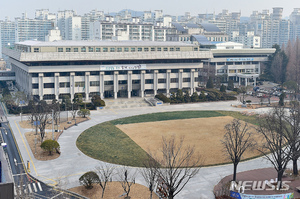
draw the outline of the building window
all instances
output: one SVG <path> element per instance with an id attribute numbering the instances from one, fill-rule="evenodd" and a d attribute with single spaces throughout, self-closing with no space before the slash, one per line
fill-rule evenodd
<path id="1" fill-rule="evenodd" d="M 66 48 L 66 52 L 71 52 L 71 48 Z"/>
<path id="2" fill-rule="evenodd" d="M 54 83 L 44 83 L 44 88 L 54 88 Z"/>
<path id="3" fill-rule="evenodd" d="M 180 51 L 180 48 L 176 48 L 176 51 Z"/>
<path id="4" fill-rule="evenodd" d="M 124 48 L 124 52 L 129 52 L 129 48 Z"/>
<path id="5" fill-rule="evenodd" d="M 108 52 L 108 48 L 103 48 L 103 52 Z"/>
<path id="6" fill-rule="evenodd" d="M 54 77 L 54 73 L 44 73 L 44 77 Z"/>
<path id="7" fill-rule="evenodd" d="M 153 84 L 153 79 L 146 79 L 145 82 L 145 84 Z"/>
<path id="8" fill-rule="evenodd" d="M 155 51 L 155 48 L 151 48 L 151 51 Z"/>
<path id="9" fill-rule="evenodd" d="M 75 76 L 85 76 L 85 72 L 75 72 Z"/>
<path id="10" fill-rule="evenodd" d="M 34 52 L 39 52 L 39 48 L 34 48 Z"/>
<path id="11" fill-rule="evenodd" d="M 157 48 L 157 51 L 161 51 L 161 48 Z"/>
<path id="12" fill-rule="evenodd" d="M 177 69 L 173 69 L 172 68 L 171 73 L 178 73 L 180 71 Z"/>
<path id="13" fill-rule="evenodd" d="M 104 81 L 104 85 L 113 85 L 113 81 Z"/>
<path id="14" fill-rule="evenodd" d="M 142 50 L 142 48 L 138 48 L 138 52 L 141 52 Z"/>
<path id="15" fill-rule="evenodd" d="M 140 70 L 133 70 L 132 73 L 135 74 L 140 74 Z"/>
<path id="16" fill-rule="evenodd" d="M 78 48 L 74 48 L 74 50 L 73 48 L 74 52 L 78 52 Z"/>
<path id="17" fill-rule="evenodd" d="M 132 84 L 140 84 L 140 80 L 132 80 Z"/>
<path id="18" fill-rule="evenodd" d="M 190 72 L 190 69 L 183 69 L 183 72 Z"/>
<path id="19" fill-rule="evenodd" d="M 86 48 L 84 47 L 82 47 L 81 50 L 81 52 L 86 52 Z"/>
<path id="20" fill-rule="evenodd" d="M 94 51 L 92 47 L 89 47 L 89 52 L 93 52 Z"/>
<path id="21" fill-rule="evenodd" d="M 192 80 L 189 78 L 183 78 L 183 82 L 190 82 Z"/>
<path id="22" fill-rule="evenodd" d="M 164 51 L 168 51 L 168 48 L 164 48 Z"/>
<path id="23" fill-rule="evenodd" d="M 170 48 L 170 51 L 174 51 L 174 48 Z"/>
<path id="24" fill-rule="evenodd" d="M 158 79 L 158 83 L 166 83 L 166 79 Z"/>
<path id="25" fill-rule="evenodd" d="M 63 48 L 58 48 L 58 52 L 63 52 Z"/>
<path id="26" fill-rule="evenodd" d="M 122 48 L 117 48 L 117 52 L 122 52 Z"/>
<path id="27" fill-rule="evenodd" d="M 161 69 L 157 71 L 159 72 L 157 73 L 166 73 L 166 69 Z"/>
<path id="28" fill-rule="evenodd" d="M 32 73 L 32 75 L 31 73 L 32 77 L 38 77 L 38 73 Z"/>
<path id="29" fill-rule="evenodd" d="M 59 85 L 60 88 L 64 88 L 68 87 L 69 89 L 70 85 L 70 82 L 60 82 Z"/>
<path id="30" fill-rule="evenodd" d="M 43 99 L 46 100 L 50 100 L 55 99 L 55 95 L 53 94 L 45 94 L 44 96 L 43 94 Z"/>
<path id="31" fill-rule="evenodd" d="M 118 84 L 124 85 L 125 84 L 127 84 L 127 80 L 120 80 L 119 79 Z"/>
<path id="32" fill-rule="evenodd" d="M 94 71 L 90 72 L 91 77 L 92 76 L 96 76 L 100 74 L 100 72 L 98 71 Z"/>
<path id="33" fill-rule="evenodd" d="M 82 82 L 75 82 L 75 87 L 84 87 L 85 86 L 85 82 L 84 81 Z"/>
<path id="34" fill-rule="evenodd" d="M 115 52 L 115 48 L 110 48 L 110 52 Z"/>
<path id="35" fill-rule="evenodd" d="M 105 73 L 104 71 L 105 75 L 113 75 L 114 73 L 114 71 L 105 71 Z"/>
<path id="36" fill-rule="evenodd" d="M 149 48 L 144 48 L 144 51 L 147 52 L 149 51 Z"/>
<path id="37" fill-rule="evenodd" d="M 196 47 L 195 46 L 194 51 L 198 51 L 198 48 Z"/>
<path id="38" fill-rule="evenodd" d="M 98 81 L 90 81 L 90 85 L 91 87 L 95 87 L 100 85 L 100 82 Z"/>
<path id="39" fill-rule="evenodd" d="M 101 48 L 96 48 L 96 52 L 101 52 Z"/>
<path id="40" fill-rule="evenodd" d="M 219 69 L 218 68 L 217 73 L 224 73 L 224 69 Z"/>
<path id="41" fill-rule="evenodd" d="M 39 85 L 37 84 L 32 84 L 32 89 L 38 89 L 39 87 Z"/>
<path id="42" fill-rule="evenodd" d="M 178 78 L 171 78 L 170 81 L 172 83 L 178 83 Z"/>
<path id="43" fill-rule="evenodd" d="M 131 52 L 135 52 L 135 48 L 131 48 Z"/>
<path id="44" fill-rule="evenodd" d="M 70 76 L 70 73 L 68 72 L 63 72 L 59 73 L 59 76 Z"/>

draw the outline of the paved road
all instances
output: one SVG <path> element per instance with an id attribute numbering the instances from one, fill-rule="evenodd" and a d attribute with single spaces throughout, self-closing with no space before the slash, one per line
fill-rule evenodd
<path id="1" fill-rule="evenodd" d="M 1 122 L 0 143 L 1 141 L 7 144 L 7 146 L 5 149 L 8 159 L 14 181 L 14 194 L 16 198 L 27 196 L 31 198 L 38 199 L 46 199 L 51 198 L 55 199 L 62 198 L 81 198 L 74 195 L 70 195 L 54 189 L 50 186 L 33 177 L 27 173 L 27 162 L 23 162 L 23 160 L 20 154 L 17 144 L 16 144 L 14 136 L 11 131 L 9 125 L 2 107 L 0 107 L 0 124 Z"/>
<path id="2" fill-rule="evenodd" d="M 30 161 L 32 166 L 31 173 L 33 176 L 46 183 L 53 184 L 57 184 L 63 188 L 69 188 L 79 186 L 79 177 L 84 173 L 91 170 L 94 170 L 96 166 L 105 163 L 89 157 L 82 153 L 76 146 L 76 139 L 83 131 L 96 124 L 111 120 L 135 115 L 158 112 L 192 110 L 224 110 L 245 111 L 245 109 L 236 109 L 230 105 L 240 103 L 237 101 L 231 101 L 227 102 L 215 102 L 177 105 L 142 108 L 111 110 L 91 111 L 91 120 L 80 124 L 64 131 L 58 141 L 61 147 L 61 153 L 60 157 L 54 160 L 46 161 L 39 161 L 33 158 L 34 157 L 25 139 L 24 133 L 29 131 L 32 129 L 22 129 L 19 125 L 20 117 L 10 117 L 8 118 L 22 154 L 24 161 Z M 201 168 L 197 176 L 190 181 L 185 188 L 176 198 L 180 199 L 183 198 L 213 198 L 213 195 L 212 191 L 215 184 L 222 178 L 227 175 L 232 174 L 232 165 L 225 165 L 219 166 Z M 269 167 L 271 166 L 264 158 L 259 158 L 253 160 L 241 163 L 238 167 L 238 172 L 248 170 L 259 168 Z M 145 184 L 141 176 L 137 175 L 136 183 Z M 257 110 L 250 110 L 248 111 L 265 112 L 269 109 L 259 109 Z M 117 168 L 121 167 L 118 165 L 111 165 Z M 131 169 L 136 170 L 136 168 Z"/>

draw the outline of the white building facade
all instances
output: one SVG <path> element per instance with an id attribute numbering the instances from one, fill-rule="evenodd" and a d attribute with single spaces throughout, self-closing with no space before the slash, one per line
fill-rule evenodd
<path id="1" fill-rule="evenodd" d="M 72 100 L 76 94 L 80 92 L 86 101 L 90 100 L 93 95 L 99 95 L 103 98 L 116 98 L 120 97 L 131 98 L 133 95 L 138 97 L 153 96 L 159 93 L 164 93 L 168 95 L 178 89 L 188 90 L 192 94 L 198 85 L 198 70 L 203 67 L 203 61 L 213 57 L 211 51 L 199 51 L 198 45 L 186 44 L 178 42 L 139 42 L 96 41 L 92 42 L 74 41 L 65 41 L 45 42 L 29 41 L 25 42 L 16 43 L 15 49 L 11 49 L 5 48 L 3 53 L 9 57 L 8 63 L 16 74 L 16 82 L 19 88 L 36 99 L 44 100 L 61 99 L 67 94 Z"/>

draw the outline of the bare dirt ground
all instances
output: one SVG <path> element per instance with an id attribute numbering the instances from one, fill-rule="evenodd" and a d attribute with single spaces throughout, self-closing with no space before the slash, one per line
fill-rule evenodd
<path id="1" fill-rule="evenodd" d="M 28 129 L 32 129 L 32 131 L 30 132 L 25 133 L 25 136 L 32 152 L 34 156 L 37 160 L 45 160 L 43 161 L 56 159 L 59 155 L 59 154 L 55 152 L 50 155 L 49 156 L 49 152 L 46 152 L 40 147 L 41 143 L 41 139 L 40 134 L 38 129 L 38 134 L 36 135 L 34 127 L 28 120 L 23 120 L 22 122 L 18 122 L 22 129 L 23 128 Z M 54 132 L 54 139 L 58 140 L 59 135 L 64 132 L 63 131 L 64 129 L 74 125 L 75 121 L 70 119 L 71 123 L 65 122 L 60 123 L 58 127 L 59 132 Z M 45 134 L 44 141 L 48 139 L 52 139 L 52 132 L 46 132 Z M 84 122 L 85 121 L 89 119 L 90 118 L 85 118 L 77 117 L 76 119 L 76 123 Z M 51 123 L 46 125 L 46 129 L 52 129 L 52 125 Z M 35 140 L 36 138 L 36 142 L 35 144 Z M 53 128 L 57 129 L 56 127 Z"/>
<path id="2" fill-rule="evenodd" d="M 32 152 L 35 158 L 35 159 L 39 160 L 43 160 L 43 161 L 55 159 L 60 156 L 59 155 L 59 154 L 55 152 L 54 151 L 50 157 L 49 152 L 45 151 L 40 147 L 41 143 L 41 138 L 39 132 L 36 136 L 35 133 L 36 132 L 28 132 L 24 134 L 26 135 L 25 136 Z M 52 133 L 50 132 L 46 133 L 45 134 L 44 140 L 51 139 L 52 139 Z M 56 137 L 57 136 L 59 132 L 54 132 L 54 137 Z M 36 147 L 35 144 L 35 137 L 36 139 Z"/>
<path id="3" fill-rule="evenodd" d="M 161 146 L 162 136 L 169 137 L 176 134 L 176 138 L 184 137 L 184 146 L 194 146 L 196 153 L 200 154 L 203 161 L 203 165 L 221 164 L 231 161 L 226 156 L 221 141 L 224 135 L 224 126 L 232 121 L 234 118 L 227 116 L 221 116 L 223 117 L 205 118 L 201 118 L 178 120 L 165 121 L 141 123 L 118 125 L 116 126 L 130 137 L 134 141 L 146 151 L 149 152 L 159 158 L 161 158 L 162 154 L 160 150 Z M 245 152 L 243 159 L 254 157 L 260 155 L 259 151 L 255 150 L 250 152 Z M 255 136 L 256 140 L 260 140 L 259 136 Z"/>
<path id="4" fill-rule="evenodd" d="M 120 197 L 124 192 L 120 183 L 118 182 L 109 182 L 108 186 L 105 191 L 104 194 L 104 199 L 124 199 L 124 196 Z M 97 199 L 101 198 L 102 190 L 100 186 L 98 185 L 94 185 L 93 189 L 86 189 L 82 186 L 76 187 L 69 189 L 69 190 L 89 198 L 92 199 Z M 150 195 L 150 193 L 148 190 L 148 188 L 142 185 L 138 184 L 134 184 L 131 188 L 131 190 L 129 196 L 133 199 L 148 199 Z M 158 196 L 153 193 L 153 199 L 158 199 Z"/>
<path id="5" fill-rule="evenodd" d="M 58 127 L 58 130 L 64 130 L 64 128 L 69 128 L 69 127 L 74 125 L 75 123 L 75 121 L 70 118 L 69 119 L 68 121 L 71 123 L 65 122 L 61 122 Z M 25 117 L 25 119 L 22 120 L 24 121 L 20 121 L 19 124 L 22 127 L 20 128 L 30 129 L 35 128 L 30 122 L 27 117 L 26 119 Z M 88 117 L 84 118 L 80 117 L 76 117 L 76 123 L 78 123 L 91 119 Z M 46 129 L 52 129 L 51 119 L 47 125 L 46 124 Z M 57 129 L 56 125 L 55 124 L 54 129 Z"/>

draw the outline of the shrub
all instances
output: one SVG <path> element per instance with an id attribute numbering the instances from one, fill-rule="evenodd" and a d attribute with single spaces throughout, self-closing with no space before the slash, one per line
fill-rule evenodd
<path id="1" fill-rule="evenodd" d="M 90 110 L 86 109 L 80 109 L 82 110 L 78 111 L 78 115 L 84 118 L 85 118 L 85 117 L 90 115 Z"/>
<path id="2" fill-rule="evenodd" d="M 49 152 L 49 155 L 52 155 L 52 151 L 53 151 L 59 148 L 60 147 L 58 142 L 54 140 L 46 140 L 41 144 L 41 148 L 44 150 Z"/>
<path id="3" fill-rule="evenodd" d="M 164 102 L 165 103 L 169 103 L 172 101 L 170 99 L 163 94 L 161 93 L 160 93 L 154 97 Z"/>
<path id="4" fill-rule="evenodd" d="M 105 106 L 105 104 L 104 100 L 101 99 L 99 95 L 94 95 L 91 100 L 95 107 Z"/>
<path id="5" fill-rule="evenodd" d="M 93 184 L 97 183 L 98 181 L 99 183 L 99 177 L 95 172 L 91 171 L 84 173 L 79 179 L 80 183 L 81 184 L 87 189 L 91 189 L 93 188 Z"/>

